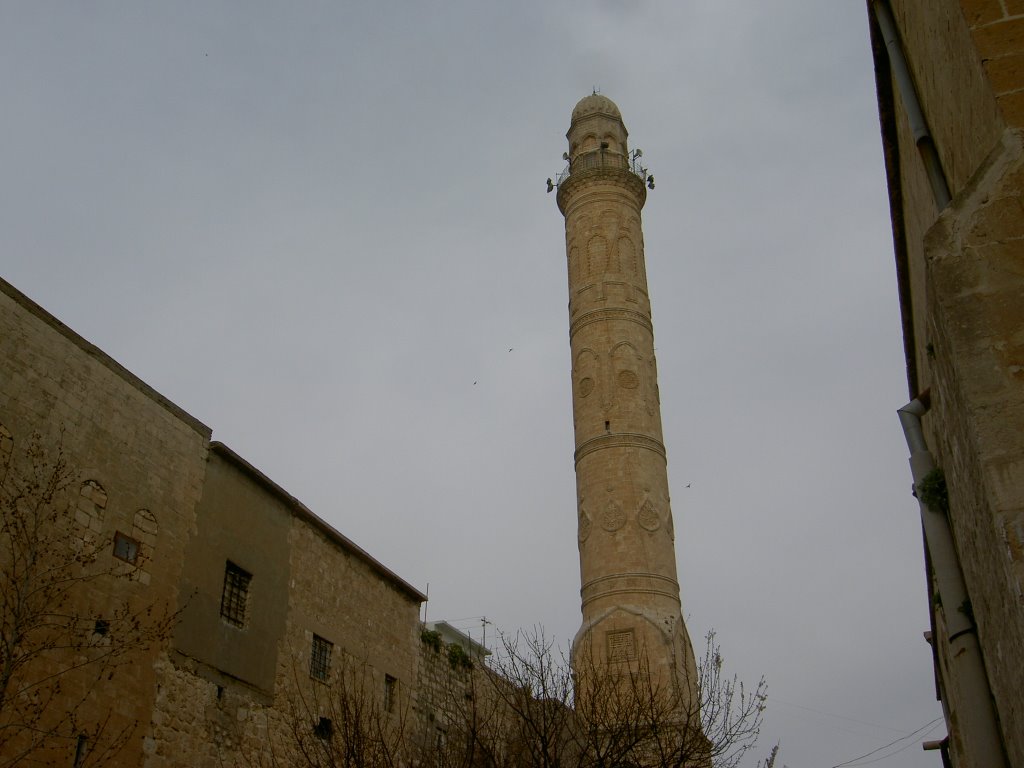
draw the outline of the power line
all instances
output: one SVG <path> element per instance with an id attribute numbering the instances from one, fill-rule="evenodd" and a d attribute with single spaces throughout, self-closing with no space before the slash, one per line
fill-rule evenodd
<path id="1" fill-rule="evenodd" d="M 767 698 L 769 703 L 776 703 L 817 714 L 848 721 L 871 727 L 890 731 L 894 733 L 903 733 L 903 730 L 861 720 L 851 717 L 834 713 L 819 709 L 805 706 L 786 701 L 771 696 Z"/>
<path id="2" fill-rule="evenodd" d="M 903 741 L 914 738 L 923 732 L 930 732 L 938 722 L 944 718 L 939 717 L 920 727 L 914 731 L 889 743 L 875 749 L 869 752 L 844 762 L 833 765 L 831 768 L 844 768 L 845 766 L 862 765 L 867 765 L 892 756 L 913 745 L 909 744 L 904 746 L 894 752 L 864 763 L 858 762 L 866 758 Z"/>

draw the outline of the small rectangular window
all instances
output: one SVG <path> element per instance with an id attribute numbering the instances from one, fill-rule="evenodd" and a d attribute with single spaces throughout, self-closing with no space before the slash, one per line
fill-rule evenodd
<path id="1" fill-rule="evenodd" d="M 394 711 L 397 695 L 397 679 L 390 675 L 385 674 L 384 689 L 384 710 L 390 714 Z"/>
<path id="2" fill-rule="evenodd" d="M 333 724 L 331 718 L 320 717 L 318 721 L 313 727 L 314 734 L 322 740 L 329 740 L 333 734 Z"/>
<path id="3" fill-rule="evenodd" d="M 139 542 L 117 530 L 114 537 L 113 554 L 115 557 L 131 564 L 135 564 L 137 560 L 139 551 Z"/>
<path id="4" fill-rule="evenodd" d="M 245 627 L 249 586 L 252 579 L 252 575 L 232 562 L 227 560 L 225 572 L 220 613 L 222 617 L 231 624 L 238 627 Z"/>
<path id="5" fill-rule="evenodd" d="M 320 636 L 314 634 L 313 636 L 310 659 L 309 673 L 312 678 L 326 682 L 328 679 L 333 644 Z"/>

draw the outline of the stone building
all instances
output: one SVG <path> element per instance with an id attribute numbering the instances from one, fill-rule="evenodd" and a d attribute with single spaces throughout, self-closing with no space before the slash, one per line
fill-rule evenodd
<path id="1" fill-rule="evenodd" d="M 517 675 L 500 674 L 482 662 L 487 649 L 443 622 L 427 627 L 418 620 L 425 595 L 365 552 L 212 435 L 210 429 L 158 393 L 7 283 L 0 279 L 0 469 L 5 510 L 17 518 L 26 506 L 15 486 L 34 471 L 64 462 L 66 477 L 46 501 L 46 547 L 33 549 L 33 536 L 20 537 L 32 556 L 24 559 L 13 546 L 0 554 L 6 580 L 20 584 L 19 563 L 60 561 L 77 587 L 61 595 L 60 613 L 71 618 L 19 644 L 37 651 L 11 678 L 29 684 L 6 688 L 5 655 L 0 665 L 0 764 L 84 765 L 118 742 L 116 765 L 152 767 L 291 764 L 298 750 L 323 750 L 338 729 L 368 715 L 382 748 L 409 751 L 385 764 L 428 764 L 437 756 L 462 749 L 448 739 L 491 739 L 489 750 L 512 764 L 534 744 L 534 722 L 560 723 L 550 737 L 576 750 L 609 748 L 604 735 L 623 725 L 613 706 L 632 710 L 632 728 L 645 736 L 622 753 L 648 756 L 654 730 L 679 732 L 670 749 L 691 755 L 684 764 L 710 764 L 700 725 L 694 654 L 681 614 L 640 217 L 649 184 L 614 103 L 597 94 L 581 99 L 572 114 L 568 168 L 559 180 L 557 202 L 566 220 L 583 624 L 573 646 L 575 678 L 565 669 L 550 695 L 534 686 L 527 658 Z M 151 641 L 118 651 L 123 625 L 167 627 Z M 3 600 L 4 638 L 17 621 L 18 608 Z M 570 731 L 572 721 L 596 738 L 585 746 Z M 111 655 L 125 659 L 121 666 L 89 661 Z M 575 697 L 604 683 L 602 696 Z"/>
<path id="2" fill-rule="evenodd" d="M 270 742 L 287 749 L 291 719 L 329 730 L 330 713 L 314 695 L 317 683 L 342 669 L 358 669 L 367 691 L 387 709 L 407 705 L 415 688 L 423 648 L 418 611 L 425 596 L 354 544 L 223 444 L 211 440 L 211 430 L 159 394 L 7 283 L 0 280 L 0 458 L 6 499 L 31 445 L 38 445 L 52 460 L 59 452 L 75 473 L 52 501 L 63 536 L 49 545 L 79 553 L 82 541 L 94 541 L 96 578 L 87 580 L 72 597 L 76 625 L 69 631 L 84 638 L 74 651 L 41 651 L 20 674 L 20 680 L 37 679 L 72 666 L 108 641 L 119 629 L 110 620 L 125 603 L 135 607 L 144 622 L 147 608 L 176 612 L 173 633 L 130 657 L 130 664 L 98 679 L 86 669 L 64 672 L 53 706 L 32 724 L 53 727 L 53 739 L 20 757 L 27 739 L 0 738 L 0 764 L 78 765 L 117 732 L 128 736 L 115 764 L 130 766 L 219 766 L 260 755 Z M 79 720 L 70 733 L 63 722 L 76 701 Z M 12 555 L 4 550 L 0 562 L 9 577 Z M 5 600 L 3 621 L 7 634 L 11 604 Z"/>
<path id="3" fill-rule="evenodd" d="M 946 716 L 948 740 L 926 745 L 942 749 L 953 766 L 1024 766 L 1024 200 L 1024 4 L 1016 0 L 870 0 L 868 4 L 902 315 L 910 403 L 900 413 L 907 432 L 925 536 L 925 555 L 937 689 Z"/>

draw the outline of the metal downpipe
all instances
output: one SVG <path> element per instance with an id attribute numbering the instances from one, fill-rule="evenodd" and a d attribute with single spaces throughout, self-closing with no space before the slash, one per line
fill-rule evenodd
<path id="1" fill-rule="evenodd" d="M 988 682 L 966 586 L 960 565 L 951 528 L 946 513 L 927 506 L 917 493 L 923 530 L 942 607 L 948 642 L 947 657 L 951 680 L 943 680 L 944 694 L 959 720 L 962 742 L 971 765 L 1004 768 L 1008 765 L 990 687 Z M 936 466 L 925 441 L 920 420 L 930 407 L 927 391 L 897 411 L 910 454 L 909 460 L 915 490 Z M 948 700 L 951 694 L 956 695 L 953 703 Z"/>
<path id="2" fill-rule="evenodd" d="M 932 137 L 928 128 L 893 16 L 886 0 L 872 0 L 872 7 L 888 54 L 890 65 L 908 120 L 911 131 L 926 171 L 938 212 L 944 210 L 952 200 L 946 177 Z"/>

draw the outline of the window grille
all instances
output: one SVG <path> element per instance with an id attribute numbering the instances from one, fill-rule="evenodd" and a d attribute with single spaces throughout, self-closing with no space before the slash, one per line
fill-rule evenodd
<path id="1" fill-rule="evenodd" d="M 135 564 L 138 558 L 139 548 L 139 542 L 118 530 L 114 535 L 113 550 L 113 554 L 115 557 L 131 564 Z"/>
<path id="2" fill-rule="evenodd" d="M 329 674 L 331 655 L 333 644 L 320 636 L 314 634 L 312 642 L 309 673 L 312 678 L 326 682 Z"/>
<path id="3" fill-rule="evenodd" d="M 390 675 L 385 674 L 384 689 L 384 711 L 391 714 L 394 710 L 397 691 L 397 679 Z"/>
<path id="4" fill-rule="evenodd" d="M 220 613 L 222 617 L 231 624 L 238 627 L 245 627 L 249 585 L 253 575 L 228 560 L 226 564 Z"/>

